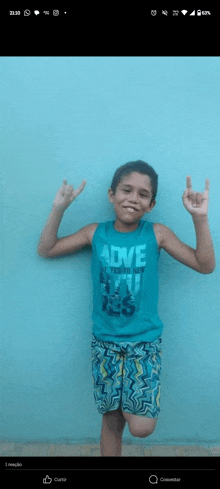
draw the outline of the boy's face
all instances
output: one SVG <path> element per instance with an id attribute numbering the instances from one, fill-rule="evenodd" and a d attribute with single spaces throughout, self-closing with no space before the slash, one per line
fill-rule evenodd
<path id="1" fill-rule="evenodd" d="M 140 220 L 145 213 L 149 213 L 157 203 L 154 201 L 150 204 L 152 197 L 152 193 L 150 177 L 148 175 L 144 175 L 137 172 L 132 172 L 131 174 L 123 176 L 116 189 L 115 195 L 110 188 L 108 192 L 110 202 L 113 203 L 117 218 L 117 227 L 126 226 L 137 227 Z"/>

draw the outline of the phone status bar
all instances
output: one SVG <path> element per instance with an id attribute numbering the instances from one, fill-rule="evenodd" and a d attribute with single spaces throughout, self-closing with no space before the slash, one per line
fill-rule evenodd
<path id="1" fill-rule="evenodd" d="M 212 12 L 209 10 L 188 10 L 151 10 L 148 12 L 150 17 L 194 17 L 202 17 L 206 16 L 207 17 L 211 16 Z M 29 17 L 33 16 L 40 17 L 44 16 L 47 17 L 51 17 L 67 16 L 72 13 L 70 10 L 61 10 L 57 9 L 47 10 L 40 10 L 36 9 L 34 10 L 27 9 L 23 10 L 9 10 L 8 12 L 9 16 L 15 16 L 19 17 L 20 16 Z"/>

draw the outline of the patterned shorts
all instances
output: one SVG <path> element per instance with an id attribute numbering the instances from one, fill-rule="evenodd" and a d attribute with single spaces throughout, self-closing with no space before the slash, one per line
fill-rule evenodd
<path id="1" fill-rule="evenodd" d="M 122 343 L 105 342 L 98 340 L 92 334 L 92 371 L 94 387 L 94 396 L 97 408 L 100 414 L 104 414 L 109 411 L 116 410 L 120 408 L 127 413 L 144 416 L 151 418 L 157 418 L 160 411 L 160 382 L 161 360 L 161 337 L 154 342 Z"/>

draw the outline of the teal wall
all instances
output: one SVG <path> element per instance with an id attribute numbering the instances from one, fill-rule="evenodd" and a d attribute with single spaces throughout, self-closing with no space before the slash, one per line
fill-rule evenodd
<path id="1" fill-rule="evenodd" d="M 82 441 L 99 439 L 101 419 L 93 400 L 90 347 L 92 323 L 91 318 L 92 310 L 91 249 L 85 249 L 73 255 L 50 260 L 40 258 L 36 251 L 41 232 L 50 210 L 54 195 L 65 177 L 76 187 L 86 178 L 87 185 L 84 191 L 66 212 L 60 227 L 60 236 L 71 234 L 86 224 L 114 219 L 113 209 L 107 198 L 107 193 L 115 168 L 133 159 L 144 159 L 160 174 L 157 204 L 148 219 L 168 225 L 184 242 L 195 248 L 196 242 L 192 218 L 183 207 L 182 198 L 187 173 L 191 175 L 195 190 L 203 191 L 206 177 L 210 179 L 209 221 L 216 254 L 217 265 L 214 274 L 202 275 L 182 265 L 162 251 L 159 270 L 159 314 L 164 324 L 161 413 L 156 430 L 146 443 L 219 443 L 220 425 L 220 358 L 219 353 L 220 331 L 219 271 L 220 147 L 219 133 L 220 113 L 219 87 L 220 59 L 214 57 L 6 57 L 0 60 L 2 67 L 2 180 L 3 194 L 2 243 L 3 307 L 2 356 L 3 416 L 2 439 L 18 441 Z M 136 442 L 126 427 L 124 438 Z"/>

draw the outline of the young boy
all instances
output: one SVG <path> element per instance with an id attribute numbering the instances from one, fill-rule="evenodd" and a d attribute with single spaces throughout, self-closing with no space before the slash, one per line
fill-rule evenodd
<path id="1" fill-rule="evenodd" d="M 198 245 L 194 249 L 180 241 L 174 233 L 165 225 L 142 220 L 145 213 L 149 214 L 156 204 L 157 185 L 158 177 L 154 169 L 145 162 L 138 161 L 125 164 L 116 170 L 108 192 L 109 200 L 114 206 L 116 217 L 115 221 L 89 224 L 70 236 L 57 239 L 57 232 L 65 210 L 84 189 L 86 180 L 75 191 L 64 179 L 62 187 L 57 192 L 49 218 L 43 230 L 38 248 L 38 254 L 43 257 L 55 257 L 75 252 L 87 245 L 92 245 L 93 309 L 92 361 L 92 369 L 94 385 L 94 396 L 98 411 L 103 415 L 100 447 L 102 456 L 121 456 L 122 433 L 127 421 L 131 435 L 138 437 L 146 437 L 154 431 L 160 408 L 161 337 L 163 326 L 157 312 L 158 286 L 157 267 L 160 250 L 163 249 L 177 260 L 198 272 L 205 274 L 212 273 L 215 267 L 215 257 L 207 219 L 209 183 L 207 179 L 204 194 L 192 191 L 190 176 L 186 180 L 187 187 L 182 197 L 184 206 L 192 216 Z"/>

